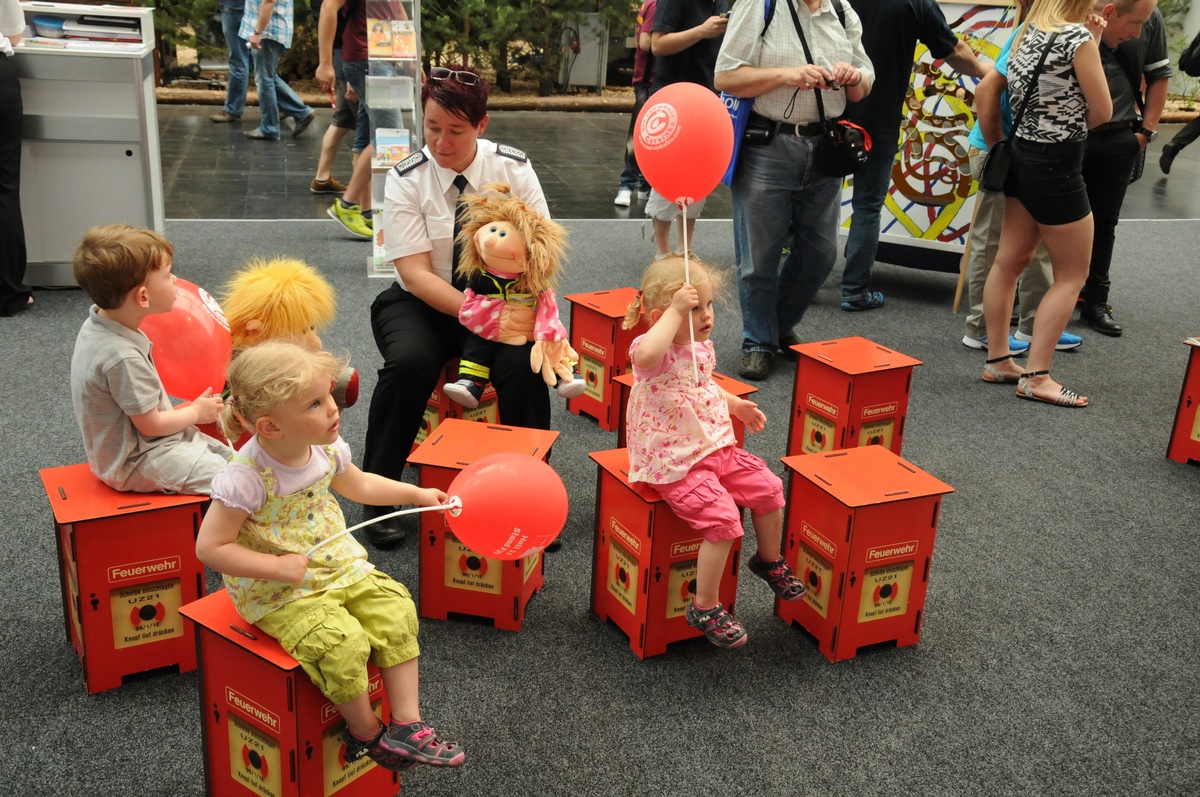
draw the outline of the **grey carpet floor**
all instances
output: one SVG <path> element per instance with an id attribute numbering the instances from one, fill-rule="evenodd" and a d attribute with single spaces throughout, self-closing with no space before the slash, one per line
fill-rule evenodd
<path id="1" fill-rule="evenodd" d="M 721 652 L 701 641 L 676 644 L 664 656 L 639 662 L 618 630 L 600 623 L 588 609 L 596 468 L 586 453 L 615 446 L 615 435 L 556 404 L 554 465 L 568 486 L 571 503 L 564 550 L 547 558 L 545 589 L 532 600 L 519 634 L 464 620 L 422 623 L 422 706 L 426 718 L 468 750 L 468 764 L 456 772 L 419 768 L 403 779 L 410 795 L 849 794 L 1194 794 L 1200 784 L 1195 589 L 1200 577 L 1194 542 L 1200 509 L 1200 469 L 1164 459 L 1188 353 L 1182 339 L 1197 334 L 1196 221 L 1123 222 L 1118 235 L 1113 303 L 1127 335 L 1112 340 L 1083 329 L 1084 347 L 1055 357 L 1055 376 L 1092 397 L 1090 409 L 1073 411 L 1019 401 L 1010 389 L 979 383 L 983 355 L 960 346 L 962 315 L 951 315 L 954 276 L 880 265 L 875 285 L 889 297 L 883 310 L 858 315 L 839 310 L 836 271 L 798 331 L 805 341 L 861 335 L 924 361 L 916 370 L 903 449 L 905 458 L 956 488 L 944 501 L 920 645 L 872 651 L 834 666 L 804 633 L 774 617 L 768 589 L 743 571 L 737 607 L 752 640 L 740 651 Z M 193 796 L 204 792 L 196 674 L 165 673 L 131 680 L 120 689 L 88 697 L 63 629 L 52 520 L 37 469 L 83 461 L 67 388 L 71 345 L 89 304 L 79 291 L 38 291 L 36 308 L 0 324 L 5 500 L 0 508 L 3 629 L 0 795 Z M 366 245 L 339 238 L 331 222 L 172 222 L 177 273 L 218 294 L 229 272 L 252 255 L 295 254 L 322 268 L 338 291 L 341 309 L 325 345 L 351 354 L 363 377 L 363 400 L 344 415 L 343 433 L 359 459 L 378 355 L 371 340 L 366 307 L 386 282 L 365 278 Z M 634 221 L 571 221 L 572 255 L 562 294 L 636 284 L 652 250 Z M 791 403 L 792 374 L 781 365 L 755 394 L 770 422 L 747 446 L 780 471 Z M 718 370 L 736 373 L 740 327 L 735 300 L 717 308 Z M 728 269 L 733 260 L 729 221 L 701 221 L 695 246 L 701 256 Z M 417 559 L 412 545 L 371 557 L 380 567 L 416 588 Z"/>

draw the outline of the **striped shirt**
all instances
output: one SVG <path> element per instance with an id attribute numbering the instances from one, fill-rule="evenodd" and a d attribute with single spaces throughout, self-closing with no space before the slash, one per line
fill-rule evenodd
<path id="1" fill-rule="evenodd" d="M 261 37 L 278 42 L 289 49 L 292 43 L 294 7 L 293 0 L 276 0 L 273 10 Z M 238 32 L 239 37 L 247 41 L 257 32 L 258 18 L 264 0 L 246 0 L 243 19 Z"/>

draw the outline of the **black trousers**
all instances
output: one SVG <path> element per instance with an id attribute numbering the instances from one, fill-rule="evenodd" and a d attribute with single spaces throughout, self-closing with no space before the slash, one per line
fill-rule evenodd
<path id="1" fill-rule="evenodd" d="M 371 330 L 384 361 L 370 403 L 363 464 L 363 470 L 395 479 L 400 479 L 429 399 L 449 361 L 460 356 L 467 332 L 457 318 L 440 313 L 394 283 L 375 298 L 371 308 Z M 491 382 L 497 393 L 499 418 L 506 425 L 544 429 L 550 428 L 550 401 L 548 389 L 541 377 L 529 368 L 531 344 L 499 347 L 492 365 Z"/>
<path id="2" fill-rule="evenodd" d="M 1110 270 L 1119 215 L 1139 148 L 1133 127 L 1088 133 L 1082 171 L 1093 215 L 1095 228 L 1089 274 L 1081 295 L 1086 304 L 1108 304 L 1110 285 Z"/>
<path id="3" fill-rule="evenodd" d="M 20 176 L 23 108 L 20 86 L 12 59 L 0 52 L 0 316 L 11 315 L 23 309 L 30 295 L 30 290 L 23 282 L 27 261 L 26 247 L 20 201 Z"/>

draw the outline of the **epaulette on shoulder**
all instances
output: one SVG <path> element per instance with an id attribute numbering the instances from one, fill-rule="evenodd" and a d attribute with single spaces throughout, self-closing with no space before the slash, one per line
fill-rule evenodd
<path id="1" fill-rule="evenodd" d="M 397 175 L 403 175 L 423 164 L 429 160 L 428 156 L 422 151 L 419 150 L 405 158 L 394 166 Z"/>
<path id="2" fill-rule="evenodd" d="M 501 144 L 497 144 L 497 153 L 501 155 L 505 156 L 524 163 L 528 163 L 528 157 L 525 152 L 509 145 Z"/>

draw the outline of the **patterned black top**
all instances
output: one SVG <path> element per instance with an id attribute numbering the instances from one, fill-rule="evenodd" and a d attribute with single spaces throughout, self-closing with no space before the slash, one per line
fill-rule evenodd
<path id="1" fill-rule="evenodd" d="M 1027 140 L 1046 143 L 1084 140 L 1087 134 L 1086 114 L 1088 106 L 1078 82 L 1073 65 L 1073 58 L 1079 46 L 1093 38 L 1083 23 L 1064 26 L 1055 40 L 1030 97 L 1030 104 L 1015 135 Z M 1029 80 L 1051 35 L 1030 24 L 1017 52 L 1011 58 L 1008 69 L 1009 95 L 1013 103 L 1013 115 L 1017 114 Z"/>

